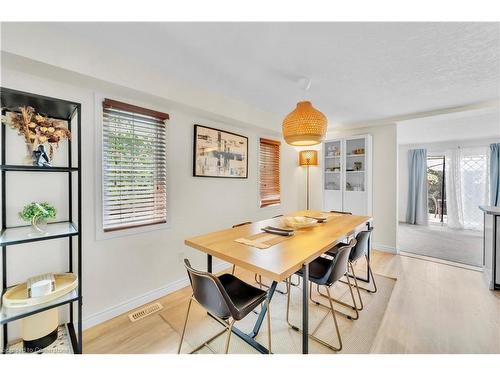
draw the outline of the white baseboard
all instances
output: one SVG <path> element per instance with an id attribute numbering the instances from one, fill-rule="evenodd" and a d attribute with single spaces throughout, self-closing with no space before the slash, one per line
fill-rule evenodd
<path id="1" fill-rule="evenodd" d="M 82 320 L 83 329 L 87 329 L 101 323 L 132 310 L 138 307 L 174 292 L 189 285 L 189 280 L 187 276 L 178 280 L 177 280 L 157 289 L 147 292 L 142 295 L 133 298 L 99 312 L 91 315 Z M 228 268 L 232 266 L 226 262 L 218 262 L 213 264 L 213 272 L 216 273 Z"/>
<path id="2" fill-rule="evenodd" d="M 398 251 L 396 247 L 392 246 L 384 245 L 385 244 L 374 243 L 372 246 L 373 249 L 376 250 L 380 251 L 394 254 L 398 254 Z"/>

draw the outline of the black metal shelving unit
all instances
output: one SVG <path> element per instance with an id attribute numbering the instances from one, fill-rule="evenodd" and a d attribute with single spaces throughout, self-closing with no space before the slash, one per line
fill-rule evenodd
<path id="1" fill-rule="evenodd" d="M 72 140 L 68 142 L 67 167 L 41 167 L 22 165 L 6 165 L 6 125 L 1 124 L 1 163 L 0 167 L 1 179 L 2 224 L 0 236 L 0 241 L 2 256 L 2 297 L 5 292 L 15 285 L 8 285 L 8 274 L 7 265 L 8 247 L 20 244 L 64 238 L 68 238 L 68 272 L 74 272 L 75 268 L 78 276 L 78 285 L 77 289 L 53 301 L 27 309 L 23 309 L 18 312 L 12 309 L 6 309 L 0 305 L 0 324 L 3 328 L 3 339 L 2 350 L 4 354 L 7 350 L 8 344 L 8 323 L 51 309 L 66 305 L 69 307 L 69 320 L 66 324 L 74 353 L 82 354 L 82 267 L 81 184 L 81 104 L 74 102 L 19 91 L 6 88 L 0 88 L 2 114 L 8 111 L 17 111 L 19 107 L 27 105 L 32 106 L 36 111 L 52 118 L 66 121 L 69 129 L 72 133 Z M 51 223 L 47 227 L 47 235 L 34 237 L 29 235 L 30 226 L 7 227 L 7 222 L 6 201 L 7 203 L 6 182 L 9 172 L 26 173 L 64 173 L 68 175 L 68 221 Z M 75 129 L 77 138 L 76 165 L 74 168 L 73 152 Z M 73 192 L 74 183 L 73 179 L 75 174 L 77 178 L 77 194 Z M 76 215 L 73 208 L 74 203 L 77 207 Z M 71 127 L 76 124 L 76 129 Z"/>

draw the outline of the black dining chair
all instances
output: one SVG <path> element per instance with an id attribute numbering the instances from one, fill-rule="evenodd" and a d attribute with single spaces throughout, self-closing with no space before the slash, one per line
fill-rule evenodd
<path id="1" fill-rule="evenodd" d="M 203 343 L 190 353 L 194 353 L 206 345 L 211 350 L 207 343 L 209 343 L 227 331 L 227 337 L 225 343 L 225 353 L 228 353 L 232 329 L 235 322 L 243 319 L 258 305 L 265 302 L 267 309 L 268 350 L 271 354 L 271 325 L 269 305 L 269 298 L 267 298 L 267 292 L 248 284 L 231 274 L 224 274 L 218 277 L 210 273 L 196 270 L 191 267 L 189 260 L 185 259 L 184 262 L 190 281 L 193 293 L 190 299 L 178 349 L 178 355 L 181 351 L 182 345 L 192 303 L 194 301 L 201 305 L 215 319 L 225 327 L 224 330 Z"/>
<path id="2" fill-rule="evenodd" d="M 348 274 L 348 278 L 352 276 L 358 295 L 360 307 L 356 305 L 351 307 L 355 307 L 359 312 L 364 308 L 360 290 L 363 290 L 373 294 L 377 292 L 377 287 L 374 275 L 370 265 L 369 252 L 370 240 L 374 227 L 368 228 L 370 229 L 359 232 L 356 236 L 357 243 L 351 252 L 349 259 L 349 266 L 351 274 Z M 373 285 L 371 288 L 366 288 L 358 284 L 354 266 L 364 256 L 369 274 L 369 275 Z M 345 243 L 341 243 L 326 253 L 329 255 L 334 257 L 339 248 L 346 245 Z M 325 297 L 327 297 L 318 291 L 318 293 Z"/>
<path id="3" fill-rule="evenodd" d="M 328 312 L 309 336 L 311 338 L 334 351 L 340 351 L 342 348 L 342 341 L 336 316 L 336 312 L 346 316 L 349 316 L 334 309 L 333 304 L 336 301 L 331 297 L 330 288 L 343 277 L 347 275 L 348 270 L 347 266 L 351 249 L 356 245 L 356 240 L 352 239 L 347 245 L 340 247 L 334 257 L 327 257 L 321 256 L 312 261 L 309 265 L 309 282 L 318 286 L 324 286 L 326 290 L 329 306 L 313 301 L 317 304 L 328 309 Z M 320 339 L 314 335 L 331 312 L 336 331 L 338 343 L 337 347 Z M 290 305 L 291 293 L 289 293 L 287 300 L 287 308 L 286 317 L 288 325 L 295 330 L 299 331 L 301 330 L 290 322 Z M 354 303 L 354 296 L 351 285 L 347 277 L 350 293 Z M 302 269 L 295 273 L 303 278 Z M 307 287 L 307 280 L 303 280 L 303 287 Z"/>

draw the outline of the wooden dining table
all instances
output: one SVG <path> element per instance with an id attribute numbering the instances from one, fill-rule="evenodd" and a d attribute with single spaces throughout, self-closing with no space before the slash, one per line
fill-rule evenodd
<path id="1" fill-rule="evenodd" d="M 248 237 L 262 232 L 262 228 L 268 226 L 283 227 L 280 218 L 273 218 L 252 223 L 234 228 L 226 229 L 186 239 L 184 244 L 207 254 L 207 271 L 212 273 L 212 258 L 215 257 L 272 280 L 267 297 L 271 301 L 278 282 L 285 280 L 302 268 L 302 274 L 305 281 L 309 279 L 309 263 L 346 238 L 370 226 L 372 221 L 372 217 L 321 212 L 309 210 L 293 212 L 285 216 L 329 217 L 326 221 L 307 228 L 296 230 L 294 235 L 266 249 L 262 249 L 236 242 L 237 239 Z M 258 334 L 266 313 L 266 305 L 263 304 L 252 332 L 246 333 L 233 326 L 233 333 L 262 353 L 268 353 L 267 349 L 254 339 Z M 307 282 L 302 282 L 302 353 L 308 354 L 308 297 Z"/>

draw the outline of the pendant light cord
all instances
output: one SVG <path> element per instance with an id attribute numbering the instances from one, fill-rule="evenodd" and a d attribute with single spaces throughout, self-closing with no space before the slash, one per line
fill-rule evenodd
<path id="1" fill-rule="evenodd" d="M 299 83 L 301 84 L 303 91 L 303 101 L 304 101 L 308 100 L 307 95 L 308 92 L 311 86 L 312 81 L 311 78 L 303 77 L 301 77 Z"/>

